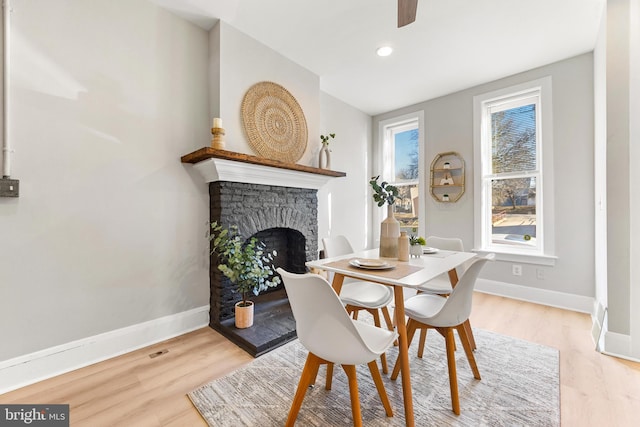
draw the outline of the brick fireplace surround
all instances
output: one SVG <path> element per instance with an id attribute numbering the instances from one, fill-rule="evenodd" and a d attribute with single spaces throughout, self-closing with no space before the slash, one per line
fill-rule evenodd
<path id="1" fill-rule="evenodd" d="M 331 178 L 345 176 L 344 173 L 284 163 L 226 151 L 204 148 L 181 158 L 184 163 L 192 163 L 209 184 L 210 204 L 210 219 L 226 226 L 237 225 L 239 233 L 245 240 L 253 236 L 266 243 L 268 250 L 275 249 L 278 253 L 274 260 L 274 266 L 293 272 L 302 273 L 306 271 L 305 261 L 317 259 L 318 238 L 317 223 L 317 190 Z M 251 354 L 256 357 L 296 338 L 295 324 L 283 285 L 251 298 L 255 302 L 254 326 L 244 329 L 235 328 L 234 305 L 241 297 L 232 290 L 232 283 L 218 271 L 215 256 L 211 256 L 210 268 L 210 326 Z"/>

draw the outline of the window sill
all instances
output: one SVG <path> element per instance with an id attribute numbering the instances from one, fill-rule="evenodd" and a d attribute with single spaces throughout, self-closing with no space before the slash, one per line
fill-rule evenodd
<path id="1" fill-rule="evenodd" d="M 550 255 L 530 254 L 524 254 L 495 250 L 475 249 L 471 250 L 481 255 L 485 255 L 494 252 L 496 261 L 502 261 L 523 263 L 548 266 L 554 266 L 558 257 Z"/>

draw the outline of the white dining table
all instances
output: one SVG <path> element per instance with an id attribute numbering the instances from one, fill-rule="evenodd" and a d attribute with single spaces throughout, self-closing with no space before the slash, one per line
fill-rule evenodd
<path id="1" fill-rule="evenodd" d="M 339 295 L 345 277 L 349 277 L 383 284 L 394 288 L 395 307 L 394 311 L 399 339 L 399 354 L 402 380 L 403 396 L 406 426 L 415 426 L 408 352 L 408 341 L 405 321 L 404 300 L 404 288 L 413 289 L 444 273 L 448 273 L 453 283 L 457 282 L 456 268 L 476 256 L 476 253 L 439 250 L 432 254 L 424 254 L 419 257 L 411 257 L 409 261 L 402 262 L 392 258 L 380 258 L 378 249 L 371 249 L 350 254 L 307 262 L 306 266 L 312 269 L 322 270 L 334 273 L 332 286 Z M 357 258 L 362 259 L 378 259 L 392 265 L 394 268 L 371 270 L 352 266 L 350 261 Z"/>

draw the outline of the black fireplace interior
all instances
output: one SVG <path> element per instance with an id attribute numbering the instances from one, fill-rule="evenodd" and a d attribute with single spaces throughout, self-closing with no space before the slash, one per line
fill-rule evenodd
<path id="1" fill-rule="evenodd" d="M 298 273 L 306 272 L 305 262 L 317 258 L 317 190 L 220 181 L 210 183 L 211 220 L 226 226 L 237 225 L 239 233 L 246 240 L 253 236 L 265 243 L 268 250 L 277 250 L 277 255 L 274 259 L 274 267 L 281 267 L 288 271 Z M 295 323 L 283 284 L 250 298 L 254 303 L 254 326 L 242 330 L 235 327 L 234 304 L 241 299 L 239 294 L 233 291 L 232 283 L 217 269 L 216 257 L 212 255 L 210 271 L 211 304 L 209 325 L 255 357 L 265 353 L 296 338 Z"/>

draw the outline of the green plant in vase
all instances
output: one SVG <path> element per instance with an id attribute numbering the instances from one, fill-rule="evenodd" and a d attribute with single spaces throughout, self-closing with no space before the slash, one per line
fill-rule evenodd
<path id="1" fill-rule="evenodd" d="M 242 300 L 236 306 L 236 310 L 240 307 L 253 307 L 253 302 L 248 299 L 250 293 L 257 294 L 281 283 L 280 277 L 276 275 L 272 262 L 277 253 L 275 250 L 267 251 L 264 243 L 253 237 L 245 241 L 238 233 L 237 226 L 225 227 L 213 221 L 208 238 L 210 242 L 211 254 L 217 255 L 219 263 L 218 268 L 235 286 L 235 291 L 241 294 Z M 236 325 L 239 319 L 236 313 Z M 253 318 L 251 312 L 251 324 Z"/>
<path id="2" fill-rule="evenodd" d="M 394 258 L 398 258 L 398 239 L 400 236 L 400 224 L 394 216 L 393 205 L 399 197 L 399 191 L 397 187 L 385 181 L 378 183 L 380 176 L 375 176 L 370 179 L 369 183 L 374 191 L 373 196 L 374 202 L 380 207 L 387 204 L 387 218 L 381 222 L 380 237 L 380 249 L 379 253 L 380 257 Z"/>
<path id="3" fill-rule="evenodd" d="M 326 135 L 320 135 L 322 146 L 319 152 L 319 168 L 324 169 L 322 168 L 331 169 L 331 159 L 330 154 L 331 150 L 329 148 L 329 140 L 335 138 L 335 133 L 331 133 Z"/>
<path id="4" fill-rule="evenodd" d="M 426 240 L 422 237 L 414 235 L 411 235 L 409 238 L 410 248 L 410 252 L 411 256 L 418 257 L 422 256 L 423 250 L 422 246 L 426 245 Z"/>

